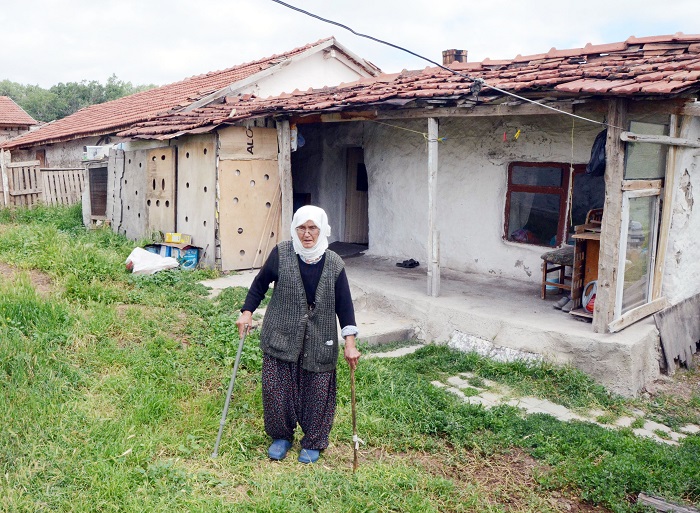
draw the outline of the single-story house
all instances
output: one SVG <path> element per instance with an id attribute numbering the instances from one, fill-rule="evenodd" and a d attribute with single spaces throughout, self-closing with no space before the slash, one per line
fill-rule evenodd
<path id="1" fill-rule="evenodd" d="M 136 123 L 146 121 L 162 113 L 191 110 L 226 96 L 249 95 L 264 97 L 299 88 L 320 87 L 377 75 L 381 72 L 376 66 L 356 55 L 331 37 L 286 52 L 221 70 L 207 73 L 108 102 L 87 107 L 71 115 L 47 124 L 36 130 L 0 144 L 1 149 L 10 151 L 12 162 L 38 161 L 41 168 L 73 168 L 83 166 L 87 168 L 86 187 L 91 192 L 84 197 L 84 215 L 86 222 L 106 219 L 105 211 L 107 204 L 107 162 L 100 160 L 110 147 L 123 141 L 116 134 Z M 151 206 L 151 220 L 160 219 L 166 224 L 146 225 L 147 216 L 141 217 L 142 223 L 131 223 L 121 231 L 133 238 L 145 237 L 152 231 L 173 231 L 176 213 L 174 198 L 165 200 L 162 207 L 158 197 Z M 126 143 L 123 148 L 134 151 L 145 157 L 149 143 L 133 145 Z M 149 199 L 142 195 L 140 199 L 145 207 Z M 174 183 L 168 183 L 171 193 L 175 194 Z M 168 160 L 167 165 L 176 166 L 175 160 Z M 198 244 L 207 244 L 209 240 L 198 240 Z M 131 210 L 134 206 L 124 205 L 125 210 Z M 128 190 L 134 184 L 124 184 Z M 145 160 L 137 163 L 145 167 Z M 213 238 L 213 225 L 209 238 Z"/>
<path id="2" fill-rule="evenodd" d="M 197 186 L 213 193 L 198 199 L 215 213 L 202 221 L 215 223 L 216 263 L 225 270 L 259 266 L 272 243 L 287 230 L 294 206 L 311 202 L 328 210 L 334 240 L 368 245 L 367 254 L 394 259 L 416 259 L 428 267 L 427 295 L 439 296 L 441 269 L 532 283 L 534 290 L 557 288 L 552 274 L 542 274 L 543 254 L 561 249 L 567 256 L 563 284 L 576 303 L 572 312 L 592 320 L 592 332 L 609 335 L 653 314 L 667 312 L 675 325 L 686 323 L 687 330 L 666 346 L 666 363 L 684 359 L 699 339 L 700 255 L 700 216 L 692 192 L 700 187 L 698 168 L 700 141 L 700 35 L 631 37 L 625 41 L 482 62 L 443 62 L 443 66 L 386 74 L 308 92 L 293 91 L 272 98 L 223 96 L 208 105 L 159 117 L 118 133 L 120 137 L 163 142 L 163 152 L 179 148 L 178 191 Z M 654 375 L 659 336 L 649 332 L 643 349 L 631 357 L 643 361 L 631 386 L 634 393 Z M 195 234 L 187 218 L 177 222 L 178 230 Z M 606 165 L 587 173 L 592 154 Z M 182 156 L 196 159 L 183 169 Z M 597 288 L 594 302 L 589 301 L 593 283 Z M 537 346 L 519 348 L 538 353 Z M 203 145 L 213 151 L 203 157 Z"/>

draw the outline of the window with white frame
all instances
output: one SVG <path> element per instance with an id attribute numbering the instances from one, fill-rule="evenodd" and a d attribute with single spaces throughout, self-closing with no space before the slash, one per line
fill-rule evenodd
<path id="1" fill-rule="evenodd" d="M 618 270 L 619 275 L 622 279 L 618 280 L 616 294 L 614 317 L 618 318 L 629 312 L 647 304 L 656 299 L 653 295 L 653 280 L 657 270 L 655 265 L 660 218 L 662 188 L 666 170 L 666 161 L 668 146 L 659 144 L 639 143 L 627 142 L 626 147 L 622 202 L 622 216 Z M 629 129 L 631 133 L 660 136 L 669 135 L 669 119 L 667 115 L 652 115 L 629 121 Z"/>

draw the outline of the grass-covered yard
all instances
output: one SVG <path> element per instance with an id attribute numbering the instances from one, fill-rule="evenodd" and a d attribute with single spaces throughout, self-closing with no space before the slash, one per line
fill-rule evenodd
<path id="1" fill-rule="evenodd" d="M 563 423 L 547 415 L 526 416 L 508 406 L 487 410 L 466 404 L 430 383 L 435 378 L 466 371 L 575 408 L 598 408 L 615 417 L 636 408 L 674 427 L 700 420 L 700 392 L 694 372 L 679 375 L 693 384 L 682 393 L 656 393 L 645 400 L 627 401 L 610 395 L 578 372 L 544 365 L 502 364 L 432 345 L 401 359 L 363 359 L 357 372 L 358 432 L 367 443 L 361 450 L 360 469 L 353 475 L 348 369 L 339 365 L 338 409 L 330 446 L 317 465 L 297 464 L 295 451 L 281 464 L 266 459 L 268 440 L 263 432 L 259 376 L 261 357 L 255 332 L 247 339 L 218 459 L 210 458 L 238 341 L 234 322 L 246 290 L 229 289 L 212 301 L 198 281 L 216 275 L 211 271 L 168 271 L 144 278 L 130 275 L 122 264 L 135 244 L 108 230 L 85 231 L 78 207 L 0 212 L 0 512 L 175 512 L 303 512 L 486 512 L 643 511 L 633 502 L 640 491 L 693 505 L 700 505 L 700 436 L 693 434 L 674 447 L 635 437 L 630 430 L 608 430 L 589 423 Z"/>

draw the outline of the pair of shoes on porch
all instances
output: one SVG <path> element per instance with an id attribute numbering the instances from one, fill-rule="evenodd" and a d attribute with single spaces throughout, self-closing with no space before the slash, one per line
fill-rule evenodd
<path id="1" fill-rule="evenodd" d="M 561 310 L 570 300 L 571 299 L 567 296 L 563 296 L 563 297 L 553 304 L 553 308 Z"/>
<path id="2" fill-rule="evenodd" d="M 319 458 L 320 454 L 319 450 L 310 449 L 306 449 L 302 448 L 299 455 L 298 460 L 299 462 L 307 464 L 316 462 Z"/>
<path id="3" fill-rule="evenodd" d="M 413 268 L 419 266 L 419 262 L 413 259 L 409 259 L 402 262 L 395 263 L 398 267 L 409 268 Z"/>
<path id="4" fill-rule="evenodd" d="M 278 439 L 273 441 L 268 450 L 268 455 L 270 459 L 275 460 L 281 460 L 285 458 L 288 452 L 292 445 L 292 443 L 287 440 L 283 439 Z"/>

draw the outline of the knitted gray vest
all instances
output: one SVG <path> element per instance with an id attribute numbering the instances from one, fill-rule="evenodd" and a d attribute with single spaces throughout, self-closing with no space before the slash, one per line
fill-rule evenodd
<path id="1" fill-rule="evenodd" d="M 291 241 L 284 241 L 278 244 L 279 260 L 277 281 L 263 321 L 260 346 L 263 352 L 278 359 L 289 362 L 298 362 L 301 355 L 301 365 L 303 369 L 313 372 L 327 372 L 336 368 L 338 355 L 338 336 L 335 306 L 335 283 L 344 266 L 342 259 L 334 252 L 327 250 L 323 269 L 316 292 L 314 309 L 309 309 L 299 267 L 298 259 Z"/>

